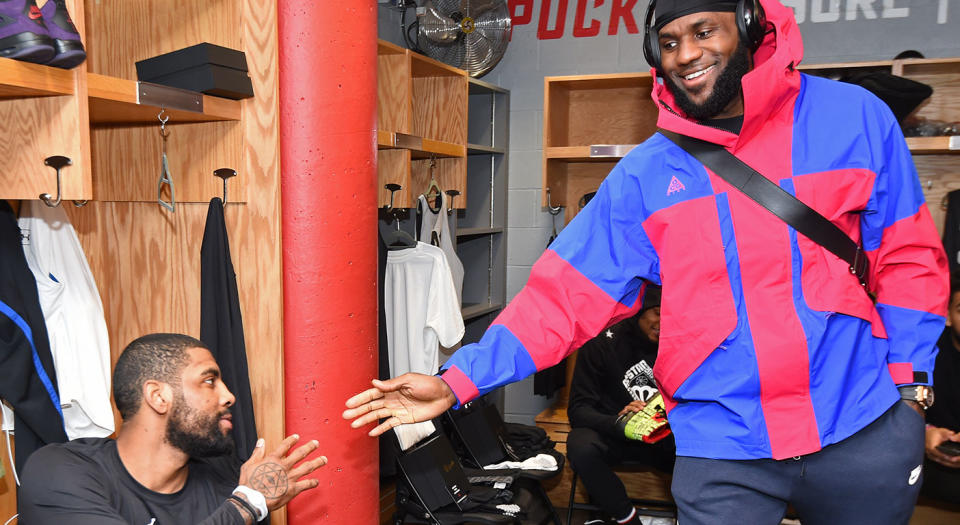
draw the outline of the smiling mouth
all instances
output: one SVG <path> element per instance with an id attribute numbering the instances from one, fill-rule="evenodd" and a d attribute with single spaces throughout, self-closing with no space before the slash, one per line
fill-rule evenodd
<path id="1" fill-rule="evenodd" d="M 711 71 L 716 67 L 712 65 L 708 67 L 687 75 L 682 76 L 683 79 L 690 81 L 700 77 Z"/>

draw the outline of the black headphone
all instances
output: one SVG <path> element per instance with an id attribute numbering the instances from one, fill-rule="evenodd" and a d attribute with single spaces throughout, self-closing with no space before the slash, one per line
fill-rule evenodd
<path id="1" fill-rule="evenodd" d="M 735 15 L 736 22 L 740 39 L 747 44 L 751 52 L 755 52 L 760 45 L 765 34 L 765 27 L 766 23 L 764 11 L 759 0 L 738 0 Z M 660 52 L 658 31 L 653 29 L 656 0 L 651 0 L 648 6 L 645 19 L 643 47 L 644 57 L 649 65 L 659 70 L 661 66 L 660 62 L 661 56 Z"/>

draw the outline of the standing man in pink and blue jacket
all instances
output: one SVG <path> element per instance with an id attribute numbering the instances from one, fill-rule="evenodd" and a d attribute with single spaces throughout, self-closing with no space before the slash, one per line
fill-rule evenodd
<path id="1" fill-rule="evenodd" d="M 356 427 L 381 419 L 372 436 L 400 424 L 426 420 L 489 391 L 553 365 L 608 326 L 638 311 L 647 281 L 662 285 L 660 349 L 655 372 L 678 448 L 672 488 L 681 524 L 777 524 L 791 503 L 806 525 L 908 523 L 921 484 L 924 443 L 923 407 L 929 405 L 937 339 L 944 326 L 948 289 L 946 258 L 924 200 L 914 166 L 896 119 L 882 101 L 859 87 L 799 73 L 803 45 L 792 11 L 774 0 L 658 0 L 647 21 L 659 128 L 719 145 L 835 224 L 864 250 L 869 260 L 869 295 L 847 263 L 777 218 L 658 132 L 619 161 L 593 198 L 535 264 L 527 284 L 476 344 L 465 346 L 449 359 L 439 377 L 406 375 L 381 383 L 349 400 L 344 414 Z"/>

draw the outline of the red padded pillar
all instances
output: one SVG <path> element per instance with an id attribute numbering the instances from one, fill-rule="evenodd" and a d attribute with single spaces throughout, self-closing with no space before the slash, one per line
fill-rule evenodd
<path id="1" fill-rule="evenodd" d="M 283 273 L 284 383 L 286 432 L 317 439 L 330 463 L 313 475 L 321 481 L 319 487 L 299 497 L 288 506 L 288 524 L 373 525 L 379 523 L 378 453 L 376 440 L 353 428 L 341 416 L 346 398 L 368 386 L 377 373 L 377 229 L 376 192 L 377 4 L 372 0 L 306 2 L 281 0 L 278 4 L 279 40 L 279 84 Z"/>

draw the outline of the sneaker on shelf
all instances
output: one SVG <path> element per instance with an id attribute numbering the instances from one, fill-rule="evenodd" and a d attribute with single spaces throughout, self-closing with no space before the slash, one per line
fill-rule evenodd
<path id="1" fill-rule="evenodd" d="M 85 61 L 86 55 L 79 33 L 68 12 L 65 0 L 48 0 L 40 10 L 49 35 L 53 39 L 56 55 L 46 64 L 53 66 L 68 69 L 75 67 Z"/>
<path id="2" fill-rule="evenodd" d="M 42 13 L 36 4 L 35 0 L 0 0 L 0 57 L 10 58 L 28 62 L 41 63 L 47 63 L 57 54 L 54 44 L 43 21 Z"/>

